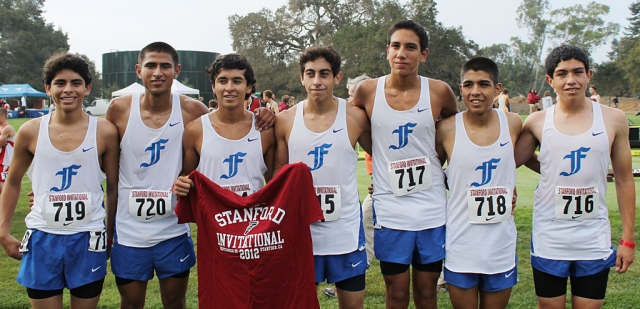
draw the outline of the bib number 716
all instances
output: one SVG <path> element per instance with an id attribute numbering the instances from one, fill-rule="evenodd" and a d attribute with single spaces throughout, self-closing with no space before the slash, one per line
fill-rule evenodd
<path id="1" fill-rule="evenodd" d="M 598 215 L 598 206 L 597 187 L 592 187 L 585 188 L 563 187 L 556 187 L 555 202 L 555 211 L 556 219 L 565 220 L 575 220 L 579 221 L 596 218 Z"/>

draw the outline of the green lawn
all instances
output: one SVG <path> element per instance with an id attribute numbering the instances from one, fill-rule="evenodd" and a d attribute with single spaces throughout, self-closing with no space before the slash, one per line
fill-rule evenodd
<path id="1" fill-rule="evenodd" d="M 538 175 L 522 167 L 518 172 L 518 190 L 519 196 L 515 217 L 518 233 L 518 241 L 517 252 L 519 257 L 518 268 L 519 283 L 514 287 L 509 308 L 535 308 L 536 303 L 529 260 L 529 252 L 528 245 L 530 241 L 533 192 L 538 180 Z M 635 292 L 640 284 L 640 265 L 633 265 L 628 273 L 622 275 L 611 273 L 604 308 L 640 308 L 640 296 Z M 30 308 L 25 289 L 17 284 L 15 279 L 20 263 L 0 253 L 0 308 Z M 367 275 L 367 284 L 364 308 L 384 308 L 384 284 L 379 268 L 379 263 L 375 259 Z M 11 230 L 13 237 L 21 239 L 25 230 L 24 219 L 29 209 L 26 194 L 30 189 L 30 181 L 25 177 L 23 181 L 22 196 L 17 207 Z M 613 183 L 609 183 L 606 199 L 609 206 L 612 226 L 613 243 L 618 244 L 621 230 L 615 195 L 615 189 Z M 100 303 L 98 308 L 117 308 L 119 304 L 119 297 L 112 274 L 108 273 Z M 157 280 L 149 283 L 146 308 L 161 308 Z M 188 308 L 197 308 L 197 268 L 192 271 L 188 296 Z M 358 171 L 359 190 L 363 198 L 370 180 L 364 169 L 364 161 L 360 161 Z M 325 297 L 320 290 L 327 285 L 321 284 L 319 291 L 319 298 L 322 309 L 337 308 L 337 299 Z M 451 308 L 448 293 L 439 293 L 439 308 Z M 24 119 L 13 119 L 9 121 L 16 128 L 23 123 Z M 633 157 L 633 168 L 640 168 L 640 157 Z M 65 303 L 68 308 L 68 291 L 65 291 Z M 640 188 L 640 178 L 636 178 L 636 188 Z M 640 239 L 640 230 L 636 230 L 636 239 Z M 193 234 L 197 233 L 197 229 L 194 225 Z M 640 218 L 636 215 L 637 223 Z M 636 196 L 636 205 L 639 203 Z"/>

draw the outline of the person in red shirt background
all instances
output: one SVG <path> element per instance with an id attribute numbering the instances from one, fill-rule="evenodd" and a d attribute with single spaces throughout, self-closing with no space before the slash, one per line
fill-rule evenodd
<path id="1" fill-rule="evenodd" d="M 540 101 L 540 97 L 537 93 L 535 89 L 530 89 L 530 90 L 527 97 L 527 101 L 529 105 L 530 109 L 530 114 L 534 113 L 534 112 L 538 111 L 538 102 Z"/>

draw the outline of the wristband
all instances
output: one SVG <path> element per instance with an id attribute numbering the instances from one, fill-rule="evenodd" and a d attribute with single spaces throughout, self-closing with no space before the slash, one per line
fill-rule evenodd
<path id="1" fill-rule="evenodd" d="M 635 249 L 636 245 L 636 242 L 624 240 L 625 239 L 621 239 L 620 242 L 620 246 L 623 246 L 631 249 Z"/>
<path id="2" fill-rule="evenodd" d="M 107 239 L 107 244 L 110 246 L 112 246 L 114 242 L 113 239 L 114 238 L 111 238 Z"/>

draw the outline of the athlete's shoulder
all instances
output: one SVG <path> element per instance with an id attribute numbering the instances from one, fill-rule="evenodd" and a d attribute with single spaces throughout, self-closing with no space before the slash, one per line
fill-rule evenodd
<path id="1" fill-rule="evenodd" d="M 438 94 L 439 93 L 447 93 L 451 91 L 451 87 L 445 82 L 444 81 L 432 78 L 428 78 L 430 92 Z"/>
<path id="2" fill-rule="evenodd" d="M 369 104 L 372 104 L 375 96 L 377 85 L 379 78 L 371 79 L 361 81 L 356 87 L 353 98 L 353 103 L 356 107 L 361 108 Z"/>
<path id="3" fill-rule="evenodd" d="M 118 134 L 117 127 L 111 122 L 105 119 L 101 118 L 97 118 L 97 131 L 99 132 L 99 136 L 101 136 L 104 138 L 117 138 Z"/>
<path id="4" fill-rule="evenodd" d="M 199 117 L 186 124 L 184 134 L 192 134 L 201 133 L 203 128 L 201 118 Z M 208 113 L 206 117 L 209 117 Z"/>
<path id="5" fill-rule="evenodd" d="M 455 115 L 454 115 L 447 117 L 436 122 L 436 136 L 445 137 L 449 134 L 454 131 L 455 127 L 455 123 L 456 119 Z"/>
<path id="6" fill-rule="evenodd" d="M 38 118 L 34 118 L 24 123 L 18 130 L 19 134 L 20 132 L 21 137 L 26 137 L 31 136 L 36 137 L 39 131 L 41 122 L 42 121 L 42 117 Z"/>
<path id="7" fill-rule="evenodd" d="M 205 114 L 209 113 L 208 107 L 203 103 L 197 100 L 184 95 L 180 95 L 180 101 L 183 118 L 186 124 L 196 119 Z"/>

